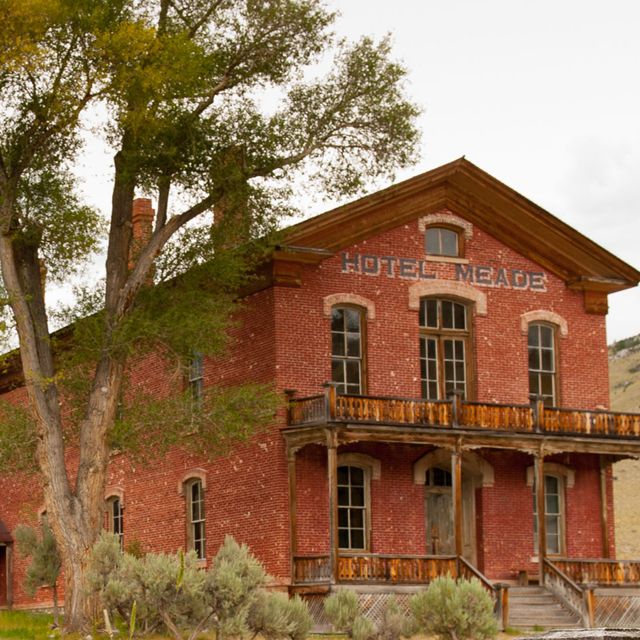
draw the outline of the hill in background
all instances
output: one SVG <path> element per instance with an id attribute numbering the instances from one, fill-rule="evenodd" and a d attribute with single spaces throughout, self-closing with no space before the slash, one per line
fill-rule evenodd
<path id="1" fill-rule="evenodd" d="M 616 554 L 619 559 L 640 559 L 640 460 L 625 460 L 613 465 L 614 480 L 615 528 Z M 609 364 L 611 409 L 616 411 L 640 413 L 640 334 L 617 342 L 609 347 Z"/>

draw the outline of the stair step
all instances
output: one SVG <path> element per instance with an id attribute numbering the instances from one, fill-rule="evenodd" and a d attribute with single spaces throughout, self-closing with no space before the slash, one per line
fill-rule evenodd
<path id="1" fill-rule="evenodd" d="M 547 589 L 538 585 L 534 586 L 523 586 L 509 588 L 509 625 L 515 628 L 524 630 L 547 629 L 574 629 L 582 627 L 582 621 Z"/>

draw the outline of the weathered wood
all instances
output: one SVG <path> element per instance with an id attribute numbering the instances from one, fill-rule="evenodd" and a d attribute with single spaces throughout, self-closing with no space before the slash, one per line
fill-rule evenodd
<path id="1" fill-rule="evenodd" d="M 553 563 L 546 558 L 541 564 L 541 569 L 545 576 L 545 583 L 548 588 L 559 596 L 577 615 L 581 617 L 584 625 L 589 626 L 593 624 L 593 616 L 589 614 L 589 604 L 586 599 L 584 592 L 578 584 L 554 562 Z M 591 606 L 595 605 L 593 600 Z"/>
<path id="2" fill-rule="evenodd" d="M 606 459 L 602 456 L 600 456 L 600 514 L 601 526 L 602 548 L 602 558 L 610 558 L 609 545 L 608 512 L 607 479 L 607 470 L 608 466 Z"/>
<path id="3" fill-rule="evenodd" d="M 456 556 L 403 556 L 360 554 L 339 554 L 337 582 L 364 583 L 402 584 L 426 584 L 437 577 L 449 575 L 453 577 L 457 577 Z"/>
<path id="4" fill-rule="evenodd" d="M 337 495 L 337 440 L 333 431 L 327 431 L 327 477 L 329 496 L 329 545 L 330 557 L 331 579 L 334 584 L 337 580 L 338 574 L 338 534 L 337 511 L 338 506 Z"/>
<path id="5" fill-rule="evenodd" d="M 453 513 L 454 535 L 455 551 L 458 563 L 463 554 L 462 506 L 462 458 L 460 450 L 457 449 L 452 452 L 451 461 L 452 482 L 453 504 Z"/>
<path id="6" fill-rule="evenodd" d="M 289 508 L 290 538 L 290 558 L 292 575 L 295 575 L 295 563 L 294 559 L 297 553 L 297 493 L 296 470 L 296 454 L 295 450 L 288 450 L 287 454 L 288 472 L 288 486 Z"/>
<path id="7" fill-rule="evenodd" d="M 330 555 L 317 555 L 315 556 L 294 556 L 293 561 L 293 572 L 294 582 L 298 584 L 321 582 L 329 582 L 331 579 Z"/>
<path id="8" fill-rule="evenodd" d="M 554 565 L 577 583 L 619 586 L 637 585 L 640 581 L 640 560 L 587 559 L 554 559 Z"/>
<path id="9" fill-rule="evenodd" d="M 544 567 L 546 556 L 546 522 L 544 468 L 544 457 L 541 452 L 535 455 L 534 467 L 535 465 L 536 493 L 537 516 L 538 526 L 538 546 L 539 568 L 539 574 L 540 584 L 543 585 L 545 580 L 545 567 Z"/>

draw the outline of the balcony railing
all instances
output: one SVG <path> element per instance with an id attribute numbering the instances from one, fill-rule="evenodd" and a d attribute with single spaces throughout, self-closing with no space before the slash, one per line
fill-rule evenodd
<path id="1" fill-rule="evenodd" d="M 332 386 L 325 394 L 290 400 L 288 422 L 290 426 L 300 426 L 333 422 L 398 425 L 449 428 L 453 427 L 521 433 L 537 433 L 603 437 L 640 438 L 640 414 L 548 407 L 539 401 L 530 405 L 475 402 L 462 401 L 458 395 L 447 401 L 434 401 L 406 398 L 339 394 Z"/>

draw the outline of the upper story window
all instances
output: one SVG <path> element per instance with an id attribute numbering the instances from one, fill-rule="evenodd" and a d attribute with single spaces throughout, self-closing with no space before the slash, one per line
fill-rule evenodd
<path id="1" fill-rule="evenodd" d="M 540 398 L 548 406 L 555 406 L 557 402 L 556 358 L 555 331 L 552 325 L 539 323 L 531 323 L 528 329 L 529 396 L 530 400 L 534 401 Z"/>
<path id="2" fill-rule="evenodd" d="M 204 363 L 202 354 L 195 352 L 189 361 L 188 378 L 188 383 L 191 396 L 194 404 L 199 404 L 202 400 L 204 384 Z"/>
<path id="3" fill-rule="evenodd" d="M 451 392 L 460 391 L 464 399 L 469 396 L 468 372 L 470 332 L 469 328 L 468 307 L 463 303 L 451 300 L 435 298 L 425 298 L 421 300 L 419 319 L 421 332 L 420 341 L 420 358 L 422 393 L 423 397 L 431 400 L 446 399 Z"/>
<path id="4" fill-rule="evenodd" d="M 331 314 L 332 361 L 332 381 L 337 383 L 337 391 L 341 393 L 354 394 L 360 394 L 364 392 L 364 330 L 363 313 L 361 309 L 354 307 L 333 307 Z"/>
<path id="5" fill-rule="evenodd" d="M 431 226 L 426 228 L 425 233 L 425 251 L 427 255 L 451 257 L 462 257 L 463 240 L 460 232 L 451 228 L 439 226 Z"/>
<path id="6" fill-rule="evenodd" d="M 202 481 L 198 478 L 194 478 L 187 481 L 185 484 L 187 527 L 187 549 L 195 551 L 198 559 L 205 559 L 205 514 L 204 491 Z"/>
<path id="7" fill-rule="evenodd" d="M 113 496 L 107 500 L 107 521 L 108 531 L 117 536 L 119 540 L 121 549 L 123 545 L 124 531 L 124 518 L 122 500 L 117 496 Z"/>

